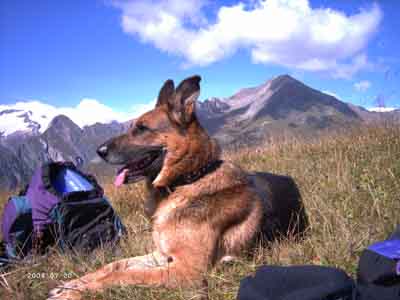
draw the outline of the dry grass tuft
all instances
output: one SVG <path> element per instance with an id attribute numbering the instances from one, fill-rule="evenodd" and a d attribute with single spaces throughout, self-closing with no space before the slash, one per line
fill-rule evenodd
<path id="1" fill-rule="evenodd" d="M 288 265 L 293 264 L 315 264 L 341 267 L 354 276 L 360 252 L 368 245 L 387 236 L 400 221 L 400 127 L 382 125 L 324 137 L 316 141 L 287 140 L 233 153 L 225 153 L 225 158 L 241 165 L 244 169 L 274 172 L 292 176 L 297 182 L 303 197 L 310 224 L 309 233 L 302 242 L 285 241 L 271 245 L 268 249 L 258 248 L 252 258 L 244 257 L 231 265 L 220 265 L 208 275 L 211 299 L 218 300 L 235 299 L 240 279 L 254 271 L 259 265 L 266 264 Z M 117 191 L 109 182 L 104 185 L 106 194 L 128 227 L 129 238 L 122 243 L 120 253 L 114 254 L 106 249 L 96 251 L 91 258 L 65 256 L 56 252 L 45 258 L 39 259 L 32 265 L 21 266 L 0 278 L 2 284 L 8 283 L 8 288 L 0 288 L 0 299 L 44 299 L 49 289 L 55 286 L 57 282 L 81 275 L 115 259 L 145 254 L 151 246 L 149 224 L 143 214 L 142 202 L 145 194 L 142 184 L 127 186 Z M 102 294 L 86 295 L 85 299 L 121 300 L 126 299 L 185 299 L 181 291 L 167 291 L 163 289 L 150 289 L 129 287 L 111 289 Z M 3 192 L 0 196 L 0 208 L 4 204 L 9 194 Z"/>

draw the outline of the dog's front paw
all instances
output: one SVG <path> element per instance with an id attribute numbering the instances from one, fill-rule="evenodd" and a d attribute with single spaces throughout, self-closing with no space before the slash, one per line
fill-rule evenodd
<path id="1" fill-rule="evenodd" d="M 47 299 L 48 300 L 80 300 L 81 298 L 81 292 L 66 290 L 62 288 L 56 288 L 52 290 L 51 290 Z"/>
<path id="2" fill-rule="evenodd" d="M 228 265 L 232 265 L 239 259 L 235 256 L 225 255 L 227 256 L 223 256 L 220 260 L 220 263 Z"/>
<path id="3" fill-rule="evenodd" d="M 79 283 L 76 281 L 71 281 L 53 289 L 49 291 L 49 296 L 46 300 L 80 300 L 81 298 L 81 290 L 79 287 Z"/>

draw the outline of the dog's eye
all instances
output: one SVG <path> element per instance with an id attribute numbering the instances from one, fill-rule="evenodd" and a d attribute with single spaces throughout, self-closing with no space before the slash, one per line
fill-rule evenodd
<path id="1" fill-rule="evenodd" d="M 148 127 L 141 123 L 137 124 L 136 123 L 136 128 L 138 132 L 143 132 L 149 129 Z"/>

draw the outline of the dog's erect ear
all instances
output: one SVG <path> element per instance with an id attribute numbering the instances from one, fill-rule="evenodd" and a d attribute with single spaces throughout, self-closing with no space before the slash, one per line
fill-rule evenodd
<path id="1" fill-rule="evenodd" d="M 174 88 L 174 84 L 173 80 L 169 79 L 164 83 L 159 93 L 156 105 L 156 107 L 163 105 L 168 105 L 169 102 L 173 100 L 172 99 L 174 95 L 175 90 Z"/>
<path id="2" fill-rule="evenodd" d="M 171 97 L 169 101 L 169 112 L 171 113 L 171 117 L 178 123 L 181 125 L 187 125 L 193 120 L 195 112 L 196 102 L 199 96 L 200 92 L 200 86 L 201 76 L 195 75 L 184 80 L 179 84 L 175 91 L 174 97 Z"/>

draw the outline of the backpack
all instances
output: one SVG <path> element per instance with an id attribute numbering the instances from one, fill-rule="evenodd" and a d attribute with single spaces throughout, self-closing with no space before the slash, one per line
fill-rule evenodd
<path id="1" fill-rule="evenodd" d="M 32 247 L 32 237 L 31 237 L 33 230 L 32 215 L 32 211 L 30 203 L 25 196 L 13 196 L 9 198 L 4 210 L 2 221 L 2 233 L 5 253 L 8 258 L 12 259 L 16 259 L 23 256 L 26 256 Z"/>
<path id="2" fill-rule="evenodd" d="M 357 283 L 356 300 L 385 300 L 400 299 L 400 225 L 398 225 L 394 232 L 385 240 L 371 245 L 361 253 L 357 272 Z"/>
<path id="3" fill-rule="evenodd" d="M 400 299 L 400 224 L 387 240 L 373 243 L 361 253 L 357 271 L 357 280 L 355 281 L 342 270 L 331 267 L 309 265 L 305 266 L 263 266 L 258 269 L 254 276 L 248 276 L 241 280 L 237 300 L 361 300 L 391 300 Z"/>
<path id="4" fill-rule="evenodd" d="M 254 276 L 248 276 L 241 280 L 237 300 L 334 300 L 352 300 L 354 285 L 353 280 L 343 271 L 337 268 L 322 266 L 301 265 L 297 266 L 263 266 L 258 269 Z"/>
<path id="5" fill-rule="evenodd" d="M 104 246 L 114 247 L 125 232 L 125 228 L 120 219 L 105 196 L 103 190 L 94 177 L 80 171 L 71 162 L 50 162 L 36 169 L 27 188 L 18 196 L 11 196 L 5 207 L 2 219 L 2 232 L 4 253 L 2 261 L 20 260 L 31 254 L 39 253 L 43 254 L 49 246 L 55 245 L 63 252 L 71 250 L 78 252 L 89 253 L 96 248 Z"/>

